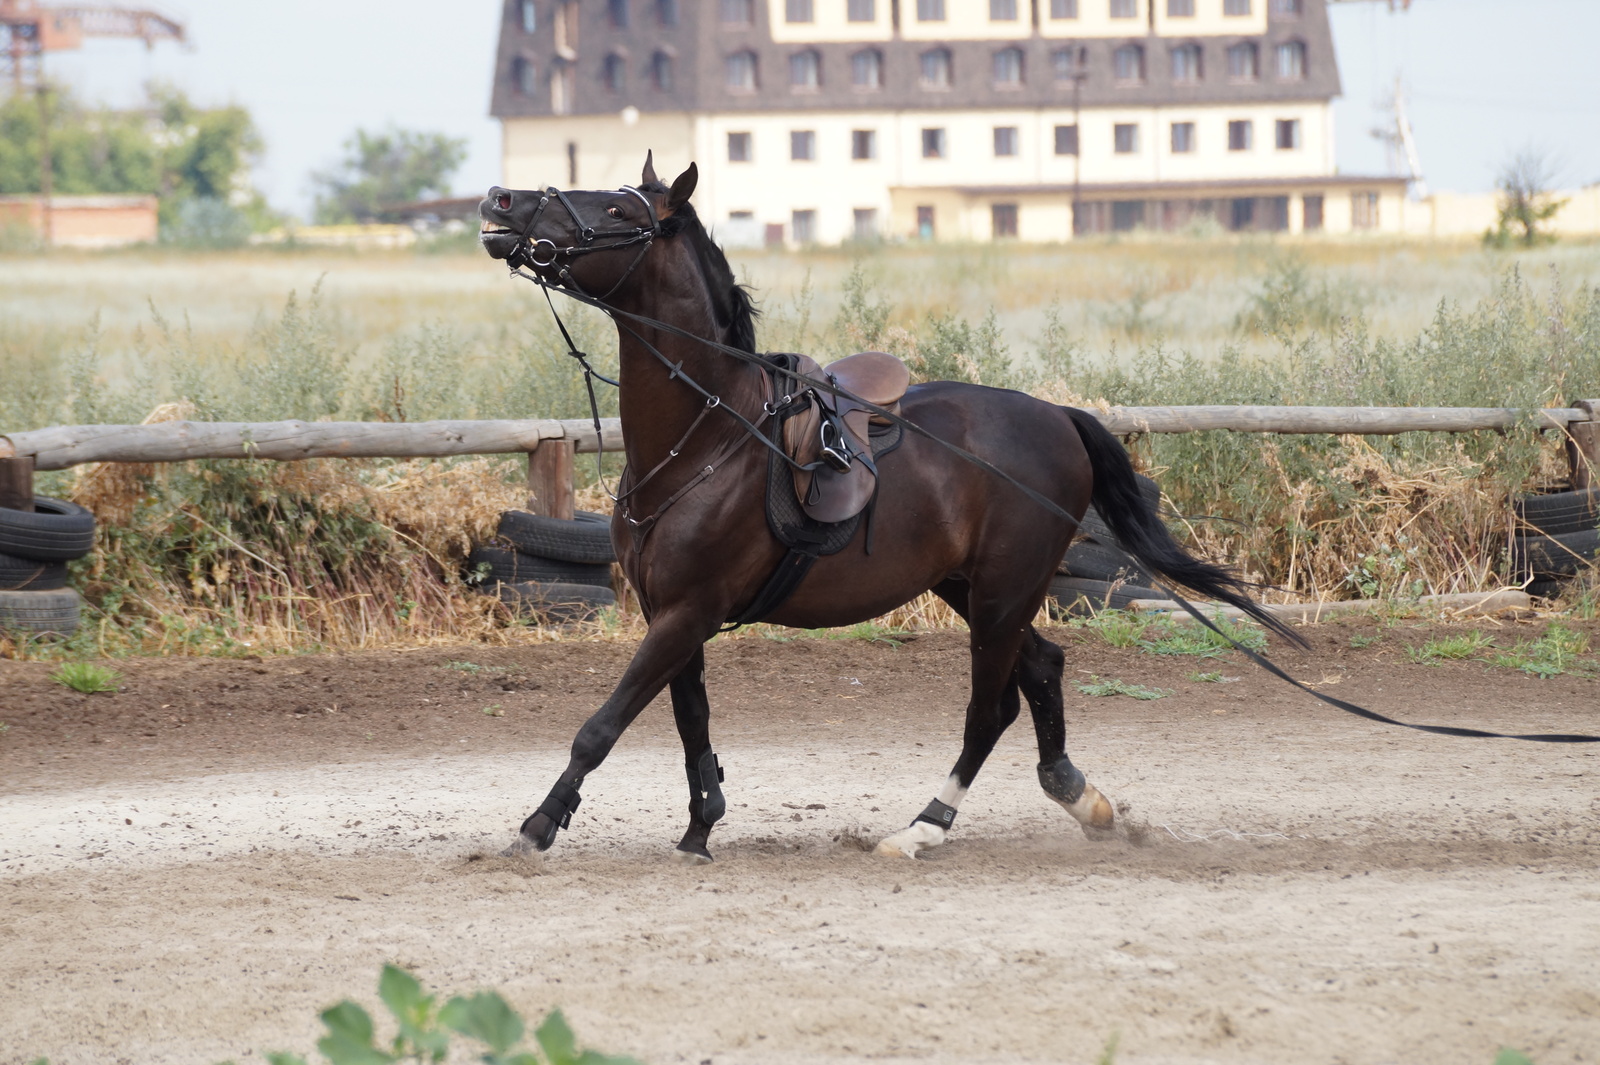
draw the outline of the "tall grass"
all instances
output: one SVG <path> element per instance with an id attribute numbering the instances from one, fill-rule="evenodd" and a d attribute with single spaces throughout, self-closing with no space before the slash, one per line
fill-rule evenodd
<path id="1" fill-rule="evenodd" d="M 763 297 L 762 346 L 832 357 L 875 346 L 906 357 L 921 379 L 951 378 L 1026 390 L 1056 402 L 1129 405 L 1212 403 L 1511 406 L 1528 410 L 1600 394 L 1600 254 L 1563 248 L 1577 283 L 1553 267 L 1529 273 L 1503 258 L 1493 287 L 1481 286 L 1482 252 L 1398 248 L 1368 253 L 1371 276 L 1435 268 L 1458 298 L 1406 297 L 1412 327 L 1395 328 L 1396 298 L 1376 295 L 1353 251 L 1280 249 L 1197 242 L 1187 250 L 1114 245 L 1065 250 L 947 249 L 919 257 L 893 250 L 853 261 L 829 255 L 747 259 L 746 276 L 790 279 Z M 488 265 L 441 254 L 345 265 L 250 317 L 220 307 L 252 285 L 239 263 L 273 271 L 330 265 L 241 256 L 156 263 L 179 274 L 211 266 L 220 279 L 183 301 L 167 289 L 132 321 L 127 290 L 118 297 L 102 277 L 100 313 L 33 278 L 29 292 L 0 299 L 0 432 L 61 424 L 192 417 L 217 420 L 580 417 L 589 413 L 581 382 L 532 290 L 479 290 L 462 278 Z M 455 574 L 468 544 L 489 534 L 499 511 L 523 502 L 518 462 L 478 458 L 452 462 L 214 462 L 152 467 L 109 466 L 41 476 L 43 488 L 89 504 L 102 521 L 100 549 L 74 573 L 94 607 L 76 650 L 198 652 L 374 646 L 445 639 L 533 639 L 495 603 L 461 588 Z M 1507 433 L 1354 438 L 1216 433 L 1146 436 L 1130 442 L 1137 460 L 1160 479 L 1177 529 L 1192 544 L 1295 596 L 1406 595 L 1486 588 L 1517 579 L 1504 553 L 1511 493 L 1552 484 L 1562 475 L 1554 442 L 1527 426 Z M 615 335 L 600 317 L 575 308 L 568 322 L 600 366 L 615 365 Z M 930 302 L 930 292 L 965 278 L 997 301 L 973 311 L 968 297 Z M 888 620 L 891 625 L 947 622 L 940 607 L 918 602 Z M 1108 295 L 1097 303 L 1045 274 L 1057 266 Z M 1207 292 L 1204 314 L 1184 328 L 1174 307 Z M 48 276 L 58 259 L 0 260 L 0 277 L 31 263 Z M 114 273 L 125 261 L 108 254 L 90 262 Z M 417 286 L 436 274 L 443 296 Z"/>

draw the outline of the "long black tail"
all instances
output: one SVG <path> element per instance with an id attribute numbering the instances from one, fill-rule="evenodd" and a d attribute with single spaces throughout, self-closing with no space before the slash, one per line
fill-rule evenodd
<path id="1" fill-rule="evenodd" d="M 1078 428 L 1090 462 L 1093 475 L 1092 503 L 1120 541 L 1119 546 L 1154 574 L 1209 598 L 1237 607 L 1259 623 L 1298 646 L 1306 646 L 1305 640 L 1280 620 L 1262 609 L 1248 594 L 1249 585 L 1224 568 L 1203 561 L 1188 553 L 1174 540 L 1154 509 L 1139 491 L 1134 469 L 1121 443 L 1091 415 L 1079 409 L 1065 408 Z"/>

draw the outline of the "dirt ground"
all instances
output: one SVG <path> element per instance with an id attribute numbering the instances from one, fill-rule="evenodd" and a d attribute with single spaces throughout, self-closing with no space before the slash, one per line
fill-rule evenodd
<path id="1" fill-rule="evenodd" d="M 530 1017 L 561 1006 L 585 1042 L 651 1063 L 1094 1062 L 1114 1035 L 1119 1063 L 1491 1063 L 1499 1046 L 1520 1047 L 1540 1065 L 1600 1059 L 1600 749 L 1453 739 L 1370 724 L 1321 705 L 1234 658 L 1211 662 L 1119 651 L 1064 630 L 1071 677 L 1114 677 L 1173 690 L 1158 702 L 1070 695 L 1069 734 L 1075 760 L 1126 812 L 1126 839 L 1093 844 L 1038 790 L 1026 717 L 1005 738 L 964 804 L 951 843 L 914 862 L 876 857 L 865 848 L 905 824 L 938 789 L 958 749 L 966 674 L 964 635 L 928 634 L 898 647 L 859 640 L 717 640 L 708 652 L 715 741 L 728 775 L 729 816 L 712 837 L 715 865 L 684 869 L 666 861 L 686 816 L 682 758 L 664 701 L 649 709 L 589 784 L 571 830 L 539 861 L 494 856 L 548 788 L 577 726 L 603 699 L 632 650 L 628 644 L 574 643 L 247 660 L 129 660 L 117 695 L 78 696 L 49 681 L 46 665 L 0 661 L 0 935 L 0 1063 L 252 1063 L 270 1049 L 312 1049 L 319 1010 L 347 995 L 375 1008 L 378 967 L 393 960 L 447 994 L 495 987 Z M 1359 649 L 1370 622 L 1312 627 L 1311 653 L 1276 652 L 1300 676 L 1404 719 L 1522 731 L 1600 730 L 1596 680 L 1570 674 L 1545 681 L 1472 662 L 1419 666 L 1402 653 L 1434 630 L 1399 625 Z M 1513 623 L 1495 632 L 1504 643 L 1538 629 Z M 1223 683 L 1191 681 L 1195 669 L 1221 671 Z"/>

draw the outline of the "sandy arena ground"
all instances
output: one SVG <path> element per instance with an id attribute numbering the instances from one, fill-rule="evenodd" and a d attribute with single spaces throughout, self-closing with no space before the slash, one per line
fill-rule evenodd
<path id="1" fill-rule="evenodd" d="M 664 702 L 650 709 L 586 787 L 582 812 L 542 861 L 494 857 L 561 767 L 573 730 L 608 691 L 631 647 L 587 643 L 238 661 L 165 660 L 125 663 L 121 694 L 79 697 L 48 682 L 44 666 L 0 661 L 0 886 L 0 1063 L 259 1063 L 265 1049 L 312 1049 L 318 1010 L 347 995 L 375 1008 L 378 967 L 393 960 L 446 994 L 496 987 L 530 1017 L 560 1005 L 586 1043 L 653 1063 L 1092 1062 L 1115 1033 L 1118 1063 L 1488 1063 L 1507 1044 L 1546 1064 L 1600 1061 L 1600 749 L 1439 738 L 1365 723 L 1313 702 L 1234 659 L 1216 664 L 1115 651 L 1068 632 L 1070 669 L 1174 689 L 1164 700 L 1069 699 L 1073 756 L 1114 800 L 1131 805 L 1128 839 L 1093 844 L 1038 790 L 1026 718 L 1008 734 L 964 805 L 951 843 L 915 862 L 875 857 L 863 848 L 903 825 L 938 788 L 957 752 L 965 679 L 964 636 L 930 634 L 898 648 L 858 641 L 718 640 L 709 654 L 715 740 L 728 774 L 729 816 L 713 836 L 714 866 L 685 869 L 665 861 L 684 826 L 682 758 Z M 1279 653 L 1298 674 L 1411 720 L 1545 731 L 1598 730 L 1594 679 L 1540 680 L 1474 663 L 1418 666 L 1399 653 L 1429 630 L 1394 629 L 1363 650 L 1349 648 L 1356 626 L 1315 628 L 1313 653 Z M 1197 667 L 1240 679 L 1218 685 L 1188 680 Z"/>

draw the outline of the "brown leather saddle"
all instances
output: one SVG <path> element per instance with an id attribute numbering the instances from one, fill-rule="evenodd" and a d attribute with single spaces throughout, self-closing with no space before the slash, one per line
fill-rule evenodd
<path id="1" fill-rule="evenodd" d="M 793 476 L 795 491 L 805 513 L 816 521 L 830 523 L 842 522 L 864 511 L 877 488 L 877 471 L 869 441 L 870 423 L 887 421 L 856 399 L 817 388 L 808 390 L 812 401 L 802 410 L 788 417 L 783 423 L 783 445 L 787 453 L 803 467 L 821 462 L 814 470 L 795 470 Z M 822 367 L 806 355 L 797 356 L 792 381 L 805 390 L 807 381 L 832 385 L 869 404 L 897 413 L 899 403 L 910 383 L 910 371 L 901 360 L 884 352 L 868 351 L 849 356 Z"/>

